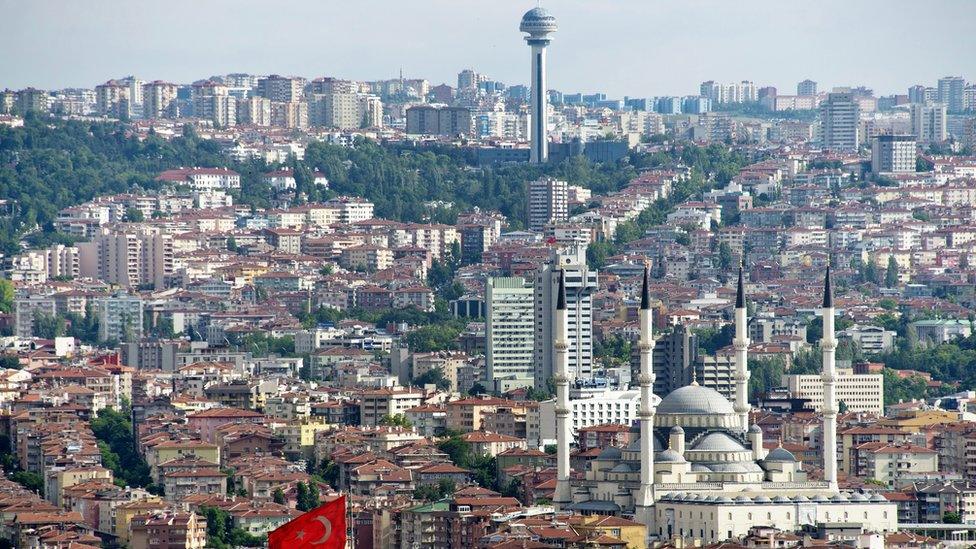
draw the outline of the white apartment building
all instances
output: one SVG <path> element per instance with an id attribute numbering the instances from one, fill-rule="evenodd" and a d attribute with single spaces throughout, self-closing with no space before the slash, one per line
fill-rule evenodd
<path id="1" fill-rule="evenodd" d="M 227 168 L 182 168 L 163 171 L 156 180 L 189 187 L 193 191 L 202 192 L 206 191 L 239 189 L 241 185 L 240 180 L 240 174 Z"/>
<path id="2" fill-rule="evenodd" d="M 527 386 L 532 386 L 535 369 L 534 364 L 534 337 L 535 333 L 534 290 L 531 284 L 521 277 L 493 277 L 488 280 L 485 293 L 487 313 L 486 330 L 486 357 L 487 377 L 489 381 L 514 378 L 514 382 Z"/>
<path id="3" fill-rule="evenodd" d="M 567 182 L 548 177 L 545 177 L 529 182 L 527 191 L 528 201 L 527 224 L 529 229 L 540 233 L 547 224 L 565 222 L 568 218 L 568 186 Z"/>
<path id="4" fill-rule="evenodd" d="M 639 390 L 608 390 L 601 392 L 589 393 L 570 400 L 571 413 L 570 424 L 574 433 L 583 428 L 606 424 L 632 425 L 637 421 L 641 398 Z M 539 402 L 539 407 L 527 409 L 527 430 L 526 437 L 530 447 L 540 447 L 555 443 L 556 436 L 555 407 L 555 399 Z M 652 395 L 655 405 L 661 401 L 659 397 Z M 528 429 L 529 425 L 537 427 Z"/>
<path id="5" fill-rule="evenodd" d="M 850 412 L 867 412 L 882 415 L 884 410 L 883 383 L 883 376 L 879 374 L 855 374 L 851 368 L 837 368 L 838 373 L 836 384 L 837 401 L 845 404 Z M 793 397 L 810 400 L 814 410 L 818 412 L 822 410 L 823 402 L 823 380 L 821 374 L 784 374 L 781 381 Z"/>
<path id="6" fill-rule="evenodd" d="M 32 250 L 13 258 L 10 273 L 10 280 L 43 283 L 52 278 L 61 277 L 75 278 L 79 276 L 80 272 L 78 247 L 72 246 L 65 246 L 60 243 L 49 248 L 41 250 Z"/>
<path id="7" fill-rule="evenodd" d="M 916 160 L 917 154 L 915 137 L 906 135 L 878 135 L 872 141 L 872 172 L 876 174 L 885 173 L 910 173 L 916 171 Z"/>
<path id="8" fill-rule="evenodd" d="M 40 314 L 44 315 L 53 316 L 57 313 L 56 303 L 54 298 L 45 296 L 32 296 L 24 298 L 19 298 L 14 300 L 14 335 L 18 337 L 29 338 L 34 335 L 34 324 L 35 316 Z"/>
<path id="9" fill-rule="evenodd" d="M 911 117 L 912 131 L 918 142 L 923 144 L 938 143 L 944 142 L 947 138 L 947 116 L 945 104 L 913 104 L 911 107 Z"/>
<path id="10" fill-rule="evenodd" d="M 332 207 L 338 209 L 338 222 L 342 224 L 350 224 L 374 218 L 374 204 L 364 199 L 355 197 L 338 197 L 330 200 L 324 204 L 328 207 Z"/>
<path id="11" fill-rule="evenodd" d="M 821 144 L 823 148 L 830 151 L 847 152 L 857 151 L 859 140 L 858 136 L 860 112 L 859 104 L 849 89 L 840 89 L 828 94 L 827 99 L 820 104 Z"/>
<path id="12" fill-rule="evenodd" d="M 122 294 L 98 299 L 96 305 L 99 321 L 99 340 L 104 341 L 112 339 L 120 342 L 137 341 L 142 338 L 143 320 L 143 303 L 139 297 Z"/>
<path id="13" fill-rule="evenodd" d="M 553 317 L 557 300 L 558 284 L 561 270 L 565 272 L 566 303 L 568 319 L 567 333 L 568 349 L 568 373 L 570 378 L 588 378 L 592 376 L 593 346 L 592 326 L 593 314 L 592 296 L 598 289 L 597 271 L 589 269 L 586 264 L 582 248 L 577 248 L 562 252 L 556 251 L 551 264 L 538 272 L 534 285 L 535 327 L 535 385 L 542 388 L 553 373 L 554 351 Z"/>
<path id="14" fill-rule="evenodd" d="M 419 406 L 423 403 L 423 396 L 422 392 L 399 388 L 394 389 L 388 388 L 384 388 L 375 390 L 363 392 L 360 404 L 360 424 L 364 426 L 377 426 L 386 415 L 406 414 L 407 410 Z"/>

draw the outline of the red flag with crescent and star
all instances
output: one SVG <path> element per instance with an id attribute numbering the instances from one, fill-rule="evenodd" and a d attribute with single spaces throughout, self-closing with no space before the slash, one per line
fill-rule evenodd
<path id="1" fill-rule="evenodd" d="M 268 535 L 269 549 L 344 549 L 346 544 L 346 495 L 333 500 L 303 514 L 273 531 Z"/>

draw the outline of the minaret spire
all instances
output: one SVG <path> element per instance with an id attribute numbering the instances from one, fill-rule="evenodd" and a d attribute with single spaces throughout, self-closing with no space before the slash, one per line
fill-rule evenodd
<path id="1" fill-rule="evenodd" d="M 640 373 L 638 377 L 641 395 L 641 401 L 639 413 L 640 431 L 640 463 L 640 487 L 636 502 L 638 517 L 650 530 L 653 523 L 653 511 L 654 495 L 653 491 L 654 469 L 653 422 L 655 411 L 652 388 L 655 378 L 652 361 L 655 343 L 652 332 L 653 312 L 650 305 L 649 278 L 649 267 L 644 267 L 639 314 L 639 322 L 640 334 L 638 344 L 640 360 Z"/>
<path id="2" fill-rule="evenodd" d="M 556 389 L 556 398 L 555 409 L 557 444 L 557 471 L 554 503 L 558 508 L 563 509 L 573 503 L 570 482 L 570 441 L 571 437 L 569 419 L 570 409 L 568 391 L 568 351 L 567 328 L 568 320 L 566 304 L 565 271 L 560 268 L 554 324 L 554 340 L 553 344 L 555 357 L 553 379 Z"/>
<path id="3" fill-rule="evenodd" d="M 832 290 L 830 265 L 828 265 L 825 276 L 822 314 L 823 330 L 823 337 L 821 341 L 822 357 L 822 374 L 824 398 L 822 411 L 823 415 L 822 441 L 823 445 L 824 479 L 829 483 L 831 490 L 837 490 L 837 468 L 836 417 L 838 412 L 837 407 L 835 390 L 836 374 L 835 353 L 837 345 L 837 340 L 835 336 L 835 311 Z"/>
<path id="4" fill-rule="evenodd" d="M 735 354 L 735 373 L 734 378 L 736 383 L 734 409 L 739 419 L 739 428 L 744 432 L 748 431 L 748 423 L 750 408 L 747 395 L 750 375 L 748 370 L 747 359 L 748 348 L 749 344 L 746 301 L 744 283 L 743 267 L 740 263 L 738 275 L 737 291 L 734 314 L 735 320 L 735 336 L 733 342 Z"/>

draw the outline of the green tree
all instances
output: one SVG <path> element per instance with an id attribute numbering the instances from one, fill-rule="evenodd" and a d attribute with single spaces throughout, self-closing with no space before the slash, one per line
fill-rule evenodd
<path id="1" fill-rule="evenodd" d="M 889 288 L 895 288 L 898 284 L 898 263 L 893 255 L 889 257 L 885 275 L 885 286 Z"/>
<path id="2" fill-rule="evenodd" d="M 382 417 L 380 421 L 381 425 L 407 428 L 411 428 L 412 424 L 404 414 L 387 414 Z"/>
<path id="3" fill-rule="evenodd" d="M 40 474 L 24 471 L 17 471 L 10 476 L 10 479 L 26 488 L 38 494 L 43 494 L 44 484 L 43 478 Z"/>
<path id="4" fill-rule="evenodd" d="M 34 312 L 34 325 L 33 330 L 35 336 L 47 339 L 64 336 L 66 332 L 66 323 L 64 318 L 58 315 L 52 315 L 36 310 Z"/>
<path id="5" fill-rule="evenodd" d="M 284 493 L 281 488 L 276 488 L 273 493 L 273 502 L 281 505 L 285 505 L 287 501 Z"/>
<path id="6" fill-rule="evenodd" d="M 102 442 L 100 449 L 103 454 L 103 462 L 107 462 L 105 466 L 113 470 L 115 477 L 122 480 L 128 485 L 136 487 L 145 487 L 151 484 L 148 465 L 137 451 L 131 423 L 125 415 L 111 408 L 104 408 L 98 412 L 97 417 L 91 420 L 91 428 L 96 438 Z"/>
<path id="7" fill-rule="evenodd" d="M 137 223 L 145 221 L 144 215 L 142 211 L 134 207 L 130 207 L 126 209 L 123 217 L 123 221 Z"/>
<path id="8" fill-rule="evenodd" d="M 943 516 L 943 523 L 948 524 L 962 524 L 962 517 L 960 513 L 956 512 L 946 512 Z"/>
<path id="9" fill-rule="evenodd" d="M 5 313 L 10 313 L 13 309 L 13 304 L 15 296 L 14 287 L 11 281 L 0 278 L 0 312 Z"/>

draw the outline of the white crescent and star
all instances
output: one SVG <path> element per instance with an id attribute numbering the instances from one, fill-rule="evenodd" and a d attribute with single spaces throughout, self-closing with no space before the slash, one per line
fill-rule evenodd
<path id="1" fill-rule="evenodd" d="M 321 523 L 325 531 L 321 538 L 315 541 L 309 542 L 313 545 L 316 545 L 324 543 L 331 537 L 332 531 L 332 525 L 328 518 L 321 516 L 319 516 L 314 519 Z"/>

